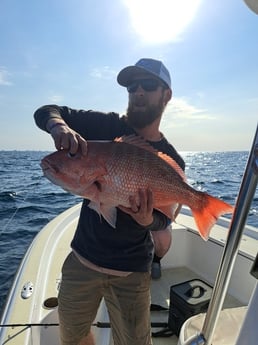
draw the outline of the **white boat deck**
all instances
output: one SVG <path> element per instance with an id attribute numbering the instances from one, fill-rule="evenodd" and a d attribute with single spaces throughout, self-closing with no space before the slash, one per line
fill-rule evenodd
<path id="1" fill-rule="evenodd" d="M 193 279 L 204 279 L 200 276 L 186 267 L 177 267 L 175 268 L 162 270 L 162 278 L 156 281 L 152 281 L 151 291 L 152 297 L 152 303 L 166 307 L 170 306 L 169 305 L 169 300 L 170 286 Z M 174 334 L 172 337 L 164 338 L 153 338 L 153 345 L 177 345 L 178 339 Z M 224 304 L 223 308 L 231 308 L 236 307 L 244 305 L 235 298 L 227 294 Z M 167 322 L 168 318 L 168 312 L 164 311 L 152 311 L 151 313 L 153 322 L 158 321 L 162 321 Z M 160 329 L 152 328 L 154 332 L 159 331 Z"/>

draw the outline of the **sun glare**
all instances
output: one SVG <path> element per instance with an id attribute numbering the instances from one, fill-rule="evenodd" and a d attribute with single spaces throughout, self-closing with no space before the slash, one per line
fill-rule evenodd
<path id="1" fill-rule="evenodd" d="M 185 30 L 187 26 L 193 19 L 202 0 L 123 0 L 128 8 L 134 30 L 140 35 L 144 42 L 153 44 L 162 43 L 179 40 L 183 31 Z"/>

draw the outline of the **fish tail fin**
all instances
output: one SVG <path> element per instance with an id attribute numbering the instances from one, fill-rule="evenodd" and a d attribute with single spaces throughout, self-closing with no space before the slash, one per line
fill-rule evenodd
<path id="1" fill-rule="evenodd" d="M 227 213 L 233 213 L 234 207 L 225 202 L 221 200 L 211 196 L 205 193 L 201 193 L 203 194 L 203 202 L 201 203 L 201 207 L 195 207 L 191 209 L 201 237 L 207 242 L 212 227 L 220 216 Z"/>

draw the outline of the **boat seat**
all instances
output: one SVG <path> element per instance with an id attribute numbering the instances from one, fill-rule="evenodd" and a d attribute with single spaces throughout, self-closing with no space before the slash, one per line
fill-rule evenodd
<path id="1" fill-rule="evenodd" d="M 239 331 L 245 316 L 247 310 L 247 306 L 242 307 L 232 308 L 222 310 L 219 317 L 213 337 L 212 341 L 212 345 L 235 345 Z M 184 345 L 189 338 L 197 334 L 199 334 L 202 328 L 205 316 L 205 312 L 192 317 L 185 321 L 181 329 L 179 338 L 178 345 Z"/>

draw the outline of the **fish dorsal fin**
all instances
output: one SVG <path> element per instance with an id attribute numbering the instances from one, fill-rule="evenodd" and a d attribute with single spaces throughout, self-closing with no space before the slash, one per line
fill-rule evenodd
<path id="1" fill-rule="evenodd" d="M 154 154 L 158 155 L 158 151 L 146 141 L 141 137 L 133 134 L 133 135 L 124 136 L 117 138 L 115 138 L 114 142 L 121 142 L 136 146 L 140 148 L 144 149 Z"/>
<path id="2" fill-rule="evenodd" d="M 181 168 L 176 161 L 166 154 L 162 153 L 163 152 L 158 152 L 158 156 L 165 161 L 177 172 L 184 182 L 188 181 L 187 180 L 184 172 Z"/>
<path id="3" fill-rule="evenodd" d="M 186 177 L 183 170 L 181 168 L 177 163 L 176 161 L 166 154 L 158 151 L 141 137 L 140 136 L 132 135 L 127 135 L 129 136 L 124 136 L 117 138 L 115 138 L 114 142 L 121 142 L 137 146 L 138 147 L 146 150 L 156 155 L 163 160 L 168 164 L 179 174 L 182 179 L 186 182 Z"/>

